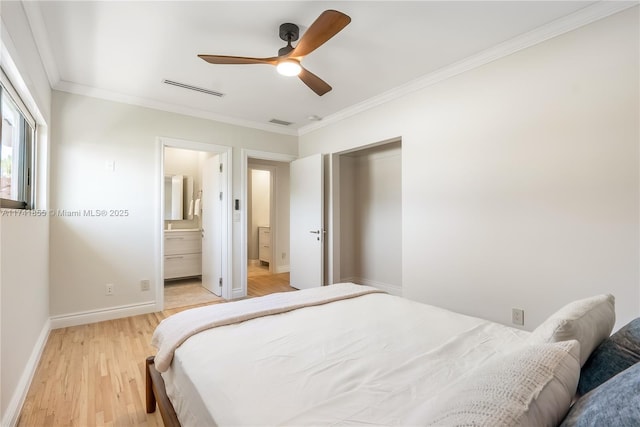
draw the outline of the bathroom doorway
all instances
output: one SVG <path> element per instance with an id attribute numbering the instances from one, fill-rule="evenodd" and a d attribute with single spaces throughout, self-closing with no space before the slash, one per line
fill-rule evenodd
<path id="1" fill-rule="evenodd" d="M 228 165 L 230 154 L 226 148 L 186 141 L 162 138 L 162 172 L 163 188 L 161 194 L 162 208 L 160 262 L 160 287 L 157 292 L 163 308 L 170 309 L 206 303 L 221 302 L 225 300 L 225 292 L 230 293 L 228 282 L 229 241 L 231 222 L 230 213 Z"/>

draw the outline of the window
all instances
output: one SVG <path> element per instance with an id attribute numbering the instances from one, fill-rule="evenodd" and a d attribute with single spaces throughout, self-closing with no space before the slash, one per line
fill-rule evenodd
<path id="1" fill-rule="evenodd" d="M 1 138 L 0 151 L 0 208 L 32 209 L 33 191 L 32 185 L 34 176 L 33 158 L 35 135 L 35 122 L 22 103 L 4 73 L 0 69 L 0 134 Z"/>

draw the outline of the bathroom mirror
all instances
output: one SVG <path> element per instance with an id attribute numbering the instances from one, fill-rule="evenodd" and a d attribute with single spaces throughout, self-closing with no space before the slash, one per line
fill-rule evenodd
<path id="1" fill-rule="evenodd" d="M 165 212 L 165 220 L 183 220 L 183 175 L 174 175 L 172 176 L 165 176 L 164 180 Z"/>
<path id="2" fill-rule="evenodd" d="M 193 178 L 189 176 L 177 175 L 168 175 L 164 177 L 164 204 L 165 220 L 176 220 L 193 219 Z"/>

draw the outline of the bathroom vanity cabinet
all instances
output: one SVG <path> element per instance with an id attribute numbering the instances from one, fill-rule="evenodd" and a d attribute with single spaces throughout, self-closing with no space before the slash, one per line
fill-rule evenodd
<path id="1" fill-rule="evenodd" d="M 174 279 L 186 277 L 198 276 L 202 274 L 202 243 L 201 230 L 165 230 L 164 237 L 164 279 Z"/>

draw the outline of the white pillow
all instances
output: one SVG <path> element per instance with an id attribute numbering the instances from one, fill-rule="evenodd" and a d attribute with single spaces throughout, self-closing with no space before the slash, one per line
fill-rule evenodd
<path id="1" fill-rule="evenodd" d="M 552 315 L 533 331 L 528 340 L 533 343 L 557 342 L 575 339 L 581 343 L 580 365 L 584 364 L 594 349 L 605 339 L 610 336 L 613 327 L 615 323 L 615 300 L 613 295 L 599 295 L 569 303 Z"/>
<path id="2" fill-rule="evenodd" d="M 453 426 L 467 425 L 493 427 L 498 426 L 558 426 L 568 411 L 577 386 L 580 370 L 579 359 L 580 345 L 576 340 L 559 343 L 528 345 L 504 356 L 496 358 L 475 369 L 409 415 L 405 423 L 409 425 Z"/>

